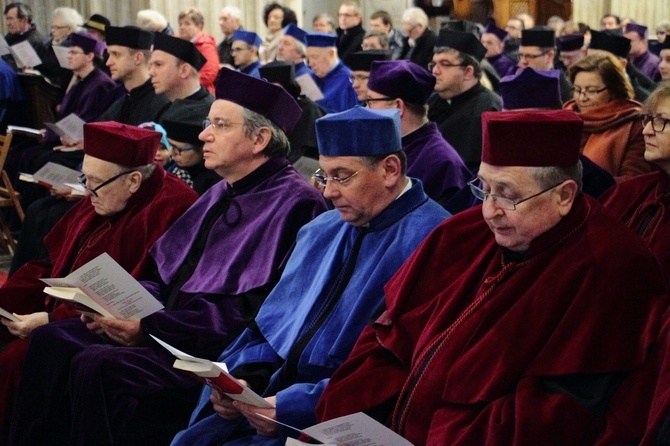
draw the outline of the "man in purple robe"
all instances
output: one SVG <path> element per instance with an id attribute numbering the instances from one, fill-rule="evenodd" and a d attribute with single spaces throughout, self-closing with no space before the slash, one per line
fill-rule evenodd
<path id="1" fill-rule="evenodd" d="M 513 74 L 516 70 L 516 62 L 504 54 L 504 41 L 508 34 L 506 31 L 491 23 L 487 25 L 480 39 L 486 50 L 485 59 L 493 66 L 500 78 Z"/>
<path id="2" fill-rule="evenodd" d="M 633 64 L 643 73 L 655 82 L 661 81 L 661 76 L 658 67 L 660 59 L 649 51 L 648 34 L 648 28 L 643 25 L 630 23 L 626 25 L 624 32 L 624 37 L 628 38 L 631 42 L 631 46 L 629 56 Z"/>
<path id="3" fill-rule="evenodd" d="M 158 241 L 150 250 L 158 274 L 144 286 L 165 304 L 164 310 L 137 321 L 125 321 L 101 317 L 91 319 L 64 321 L 34 332 L 28 352 L 11 434 L 12 444 L 161 444 L 185 424 L 200 387 L 194 379 L 171 368 L 174 358 L 150 339 L 151 334 L 194 356 L 213 359 L 234 339 L 254 316 L 258 307 L 278 279 L 300 227 L 326 209 L 323 199 L 287 162 L 288 144 L 285 133 L 290 131 L 300 115 L 300 108 L 282 88 L 231 70 L 223 70 L 218 80 L 217 99 L 213 104 L 200 137 L 204 144 L 205 166 L 225 178 L 206 192 Z"/>
<path id="4" fill-rule="evenodd" d="M 421 179 L 428 196 L 442 204 L 447 201 L 471 179 L 472 175 L 457 152 L 443 137 L 434 122 L 429 122 L 425 105 L 433 90 L 436 81 L 434 76 L 422 67 L 406 60 L 376 61 L 372 63 L 368 84 L 367 103 L 368 108 L 396 108 L 400 109 L 402 132 L 402 147 L 407 156 L 407 175 Z"/>

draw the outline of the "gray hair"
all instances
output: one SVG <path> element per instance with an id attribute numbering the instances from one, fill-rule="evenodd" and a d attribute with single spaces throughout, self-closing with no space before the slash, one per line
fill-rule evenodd
<path id="1" fill-rule="evenodd" d="M 542 188 L 548 188 L 567 180 L 572 180 L 576 182 L 578 186 L 578 190 L 582 191 L 582 172 L 583 168 L 580 160 L 575 164 L 570 166 L 560 167 L 556 166 L 548 167 L 527 167 L 529 174 L 538 184 Z"/>
<path id="2" fill-rule="evenodd" d="M 246 108 L 242 106 L 242 116 L 244 120 L 243 127 L 246 138 L 251 138 L 253 134 L 263 127 L 269 128 L 271 132 L 271 137 L 270 141 L 262 153 L 265 157 L 287 157 L 290 152 L 290 144 L 284 131 L 269 119 L 262 115 Z"/>
<path id="3" fill-rule="evenodd" d="M 225 6 L 221 9 L 220 14 L 224 14 L 229 16 L 233 19 L 240 21 L 242 16 L 242 14 L 240 8 L 233 6 Z"/>
<path id="4" fill-rule="evenodd" d="M 425 27 L 428 27 L 428 17 L 424 10 L 420 8 L 416 7 L 412 7 L 405 10 L 402 15 L 402 22 L 407 22 L 414 26 L 421 24 Z"/>
<path id="5" fill-rule="evenodd" d="M 67 7 L 58 7 L 54 9 L 52 15 L 52 19 L 59 18 L 63 21 L 64 25 L 70 27 L 74 32 L 78 32 L 82 30 L 82 26 L 84 22 L 83 17 L 75 9 Z"/>
<path id="6" fill-rule="evenodd" d="M 155 10 L 149 9 L 141 10 L 137 13 L 137 18 L 136 20 L 138 27 L 147 31 L 161 31 L 167 27 L 168 23 L 165 17 L 159 12 Z"/>
<path id="7" fill-rule="evenodd" d="M 142 182 L 146 181 L 152 176 L 156 169 L 156 164 L 154 163 L 145 165 L 132 167 L 118 164 L 117 165 L 119 168 L 119 173 L 129 171 L 136 171 L 140 173 L 142 177 Z"/>

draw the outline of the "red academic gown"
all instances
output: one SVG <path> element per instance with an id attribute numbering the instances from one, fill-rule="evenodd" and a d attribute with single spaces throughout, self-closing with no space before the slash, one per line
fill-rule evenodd
<path id="1" fill-rule="evenodd" d="M 18 270 L 0 289 L 0 307 L 19 314 L 26 314 L 42 311 L 52 312 L 52 320 L 61 320 L 80 314 L 69 306 L 47 298 L 42 291 L 45 286 L 39 277 L 62 277 L 103 253 L 107 253 L 136 278 L 144 277 L 148 271 L 149 249 L 165 231 L 198 197 L 194 191 L 174 176 L 166 174 L 162 168 L 158 168 L 154 173 L 131 198 L 123 211 L 110 217 L 103 217 L 96 214 L 88 198 L 82 200 L 63 217 L 44 240 L 54 266 L 44 262 L 30 262 Z M 11 409 L 17 389 L 28 339 L 18 339 L 10 335 L 6 328 L 0 327 L 0 341 L 11 341 L 8 348 L 0 353 L 0 444 L 5 443 Z"/>
<path id="2" fill-rule="evenodd" d="M 416 445 L 593 444 L 605 427 L 608 396 L 615 390 L 620 376 L 643 365 L 659 329 L 660 317 L 668 302 L 667 290 L 656 262 L 638 238 L 589 197 L 578 195 L 571 211 L 557 225 L 534 240 L 522 259 L 506 260 L 481 215 L 481 206 L 464 212 L 437 227 L 386 286 L 387 311 L 363 332 L 349 358 L 334 374 L 317 407 L 317 418 L 323 420 L 363 410 L 369 411 Z"/>

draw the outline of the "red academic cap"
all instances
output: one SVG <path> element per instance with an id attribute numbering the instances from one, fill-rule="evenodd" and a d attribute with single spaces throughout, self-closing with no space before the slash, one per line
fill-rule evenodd
<path id="1" fill-rule="evenodd" d="M 576 113 L 566 110 L 554 110 L 550 111 L 532 111 L 486 112 L 482 114 L 483 143 L 482 152 L 482 162 L 496 166 L 532 166 L 539 167 L 568 166 L 576 164 L 579 158 L 581 135 L 582 137 L 583 122 Z"/>
<path id="2" fill-rule="evenodd" d="M 106 122 L 89 123 L 84 125 L 84 154 L 127 167 L 137 167 L 153 163 L 154 158 L 161 139 L 161 133 L 116 122 L 110 121 Z"/>

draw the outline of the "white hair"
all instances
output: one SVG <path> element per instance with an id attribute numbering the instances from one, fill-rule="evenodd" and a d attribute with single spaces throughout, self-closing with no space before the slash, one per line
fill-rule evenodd
<path id="1" fill-rule="evenodd" d="M 405 10 L 402 15 L 402 22 L 406 22 L 414 26 L 421 24 L 425 27 L 428 27 L 428 17 L 423 9 L 416 7 L 412 7 Z"/>
<path id="2" fill-rule="evenodd" d="M 155 10 L 149 9 L 141 10 L 137 13 L 137 25 L 142 29 L 148 31 L 161 31 L 167 27 L 168 23 L 165 17 L 159 12 Z"/>
<path id="3" fill-rule="evenodd" d="M 241 20 L 242 14 L 240 8 L 233 6 L 225 6 L 220 10 L 220 15 L 224 14 L 229 16 L 233 19 L 237 20 Z"/>
<path id="4" fill-rule="evenodd" d="M 59 18 L 63 21 L 64 26 L 68 26 L 75 32 L 80 31 L 84 22 L 83 17 L 75 9 L 67 7 L 58 7 L 54 9 L 52 15 L 52 19 Z"/>

